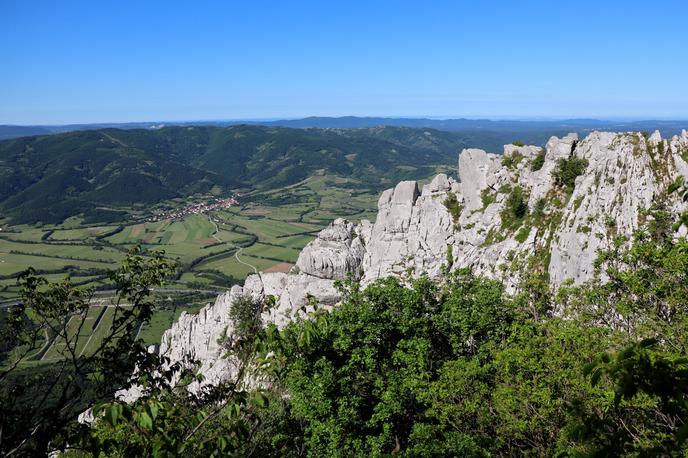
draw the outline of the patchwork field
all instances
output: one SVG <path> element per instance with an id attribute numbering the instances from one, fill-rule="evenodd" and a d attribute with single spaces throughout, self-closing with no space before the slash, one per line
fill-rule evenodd
<path id="1" fill-rule="evenodd" d="M 139 328 L 139 337 L 147 343 L 157 343 L 163 333 L 183 311 L 193 312 L 211 300 L 217 293 L 243 281 L 247 275 L 257 271 L 289 271 L 301 250 L 318 232 L 335 218 L 342 217 L 353 220 L 374 219 L 378 192 L 363 188 L 355 181 L 323 175 L 316 175 L 296 185 L 267 191 L 247 193 L 239 198 L 238 206 L 154 222 L 140 218 L 115 224 L 87 225 L 77 218 L 72 218 L 57 226 L 3 226 L 0 221 L 0 305 L 17 300 L 19 295 L 16 276 L 30 266 L 51 282 L 70 277 L 73 283 L 103 291 L 105 295 L 111 288 L 107 274 L 118 265 L 132 247 L 140 244 L 144 255 L 154 250 L 160 250 L 177 265 L 178 273 L 159 295 L 161 304 L 150 323 Z M 79 332 L 78 352 L 89 352 L 98 345 L 112 321 L 110 308 L 95 304 L 85 316 L 67 317 L 72 332 Z M 36 350 L 32 363 L 58 360 L 65 347 L 64 343 L 47 335 Z"/>
<path id="2" fill-rule="evenodd" d="M 132 247 L 139 244 L 145 251 L 160 250 L 178 265 L 179 274 L 168 287 L 183 290 L 198 288 L 220 290 L 242 281 L 247 274 L 279 265 L 279 270 L 284 271 L 287 265 L 294 263 L 300 250 L 325 226 L 335 218 L 342 217 L 354 220 L 374 218 L 379 191 L 364 188 L 356 181 L 340 177 L 317 174 L 296 185 L 261 192 L 255 191 L 240 196 L 239 205 L 202 214 L 191 214 L 182 218 L 150 222 L 142 215 L 136 220 L 104 225 L 87 225 L 77 218 L 71 218 L 57 226 L 3 226 L 0 221 L 0 302 L 17 299 L 18 292 L 16 276 L 30 266 L 54 280 L 70 276 L 73 282 L 100 289 L 108 289 L 108 271 L 117 265 Z"/>

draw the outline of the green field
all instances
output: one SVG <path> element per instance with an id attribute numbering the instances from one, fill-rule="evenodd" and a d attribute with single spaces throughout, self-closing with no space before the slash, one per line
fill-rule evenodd
<path id="1" fill-rule="evenodd" d="M 240 197 L 240 205 L 221 210 L 152 222 L 140 218 L 116 224 L 100 225 L 85 225 L 80 218 L 70 218 L 59 226 L 4 226 L 0 236 L 0 301 L 17 299 L 16 275 L 30 266 L 53 280 L 70 276 L 74 282 L 99 289 L 108 289 L 107 272 L 118 264 L 132 247 L 140 244 L 145 251 L 160 250 L 178 265 L 180 275 L 167 286 L 183 290 L 198 288 L 221 290 L 241 281 L 255 270 L 264 270 L 279 264 L 282 269 L 295 262 L 299 252 L 318 232 L 335 218 L 342 217 L 353 220 L 374 219 L 378 192 L 367 188 L 355 180 L 317 173 L 299 184 L 265 191 L 253 191 Z"/>
<path id="2" fill-rule="evenodd" d="M 116 267 L 133 246 L 141 245 L 144 255 L 153 250 L 162 250 L 178 267 L 178 275 L 166 285 L 165 299 L 175 302 L 157 308 L 150 323 L 139 328 L 139 337 L 147 344 L 158 343 L 163 331 L 169 328 L 183 310 L 193 312 L 213 299 L 215 294 L 243 281 L 251 273 L 268 269 L 287 270 L 296 260 L 301 249 L 324 227 L 337 217 L 359 220 L 363 218 L 374 219 L 378 193 L 364 188 L 353 180 L 323 175 L 315 175 L 301 183 L 283 188 L 245 194 L 240 199 L 240 205 L 202 214 L 191 214 L 181 218 L 158 221 L 135 220 L 106 225 L 86 225 L 78 218 L 72 218 L 57 226 L 1 226 L 0 239 L 0 302 L 16 300 L 19 292 L 15 277 L 23 270 L 32 267 L 49 280 L 56 281 L 70 277 L 73 283 L 101 290 L 111 289 L 107 272 Z M 77 352 L 93 351 L 112 322 L 111 308 L 93 305 L 85 316 L 68 317 L 70 333 L 76 333 L 80 327 Z M 45 336 L 33 353 L 41 358 L 30 358 L 30 364 L 59 360 L 65 348 L 64 342 Z"/>
<path id="3" fill-rule="evenodd" d="M 85 317 L 75 315 L 70 317 L 68 323 L 68 332 L 70 336 L 73 347 L 77 356 L 90 353 L 97 349 L 100 344 L 112 325 L 114 317 L 114 307 L 100 306 L 94 306 L 89 308 Z M 64 338 L 56 337 L 49 346 L 40 361 L 51 362 L 60 360 L 67 356 L 68 349 Z"/>

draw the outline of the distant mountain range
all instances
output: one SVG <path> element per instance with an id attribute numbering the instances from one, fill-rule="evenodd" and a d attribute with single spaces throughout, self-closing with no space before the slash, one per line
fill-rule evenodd
<path id="1" fill-rule="evenodd" d="M 116 221 L 125 218 L 127 209 L 141 208 L 172 199 L 220 189 L 221 194 L 237 188 L 272 189 L 297 183 L 316 173 L 325 173 L 355 179 L 363 188 L 375 192 L 400 180 L 422 178 L 432 174 L 437 164 L 455 164 L 458 151 L 469 145 L 461 134 L 430 129 L 414 129 L 402 127 L 383 127 L 364 129 L 293 129 L 277 127 L 239 125 L 226 127 L 208 126 L 173 126 L 154 129 L 94 129 L 0 141 L 0 211 L 14 223 L 58 223 L 71 216 L 82 215 L 87 222 Z"/>
<path id="2" fill-rule="evenodd" d="M 116 221 L 125 217 L 129 208 L 141 208 L 172 199 L 220 189 L 224 193 L 238 188 L 271 189 L 296 183 L 318 172 L 353 178 L 369 191 L 375 192 L 399 180 L 424 178 L 432 174 L 436 165 L 453 165 L 461 148 L 473 147 L 501 153 L 504 145 L 518 140 L 527 144 L 543 145 L 552 135 L 561 136 L 574 131 L 584 136 L 591 130 L 626 131 L 651 131 L 658 128 L 667 137 L 688 126 L 688 121 L 639 121 L 625 122 L 590 120 L 544 121 L 501 121 L 458 119 L 449 120 L 351 117 L 333 118 L 312 117 L 302 119 L 246 123 L 212 122 L 171 125 L 143 123 L 54 126 L 0 126 L 0 136 L 15 138 L 0 141 L 0 213 L 14 223 L 59 223 L 69 216 L 82 215 L 87 222 Z"/>
<path id="3" fill-rule="evenodd" d="M 688 126 L 688 120 L 647 120 L 625 121 L 589 119 L 541 120 L 452 119 L 374 117 L 364 117 L 347 116 L 343 117 L 310 117 L 299 119 L 270 120 L 264 121 L 249 120 L 209 121 L 108 123 L 35 126 L 0 125 L 0 140 L 24 136 L 108 128 L 129 129 L 138 128 L 155 129 L 161 126 L 189 125 L 208 126 L 255 125 L 300 128 L 368 128 L 382 126 L 421 128 L 430 128 L 438 130 L 463 133 L 469 136 L 477 136 L 483 141 L 486 136 L 495 137 L 497 145 L 505 139 L 519 138 L 530 143 L 542 144 L 552 135 L 563 135 L 570 132 L 576 132 L 583 136 L 593 130 L 618 131 L 649 131 L 660 130 L 665 137 L 678 134 Z"/>

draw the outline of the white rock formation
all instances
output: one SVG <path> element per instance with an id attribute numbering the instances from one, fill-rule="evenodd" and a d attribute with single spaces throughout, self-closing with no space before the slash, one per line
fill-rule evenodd
<path id="1" fill-rule="evenodd" d="M 338 218 L 334 223 L 319 233 L 317 239 L 306 246 L 301 252 L 296 265 L 300 272 L 321 278 L 342 280 L 351 275 L 358 279 L 361 274 L 361 261 L 365 250 L 358 235 L 357 227 L 352 223 Z"/>
<path id="2" fill-rule="evenodd" d="M 363 221 L 357 224 L 340 219 L 336 220 L 302 251 L 296 264 L 298 272 L 249 275 L 243 287 L 236 286 L 195 315 L 182 314 L 178 322 L 164 334 L 159 351 L 176 361 L 186 356 L 200 360 L 207 383 L 215 383 L 232 373 L 231 362 L 223 358 L 217 338 L 230 331 L 229 306 L 235 298 L 245 294 L 260 300 L 271 294 L 278 305 L 263 314 L 263 320 L 285 326 L 313 297 L 321 304 L 332 306 L 341 298 L 333 283 L 351 275 L 365 285 L 387 275 L 438 277 L 451 251 L 453 268 L 470 266 L 478 273 L 503 279 L 509 289 L 514 287 L 518 268 L 533 254 L 545 250 L 552 253 L 547 268 L 553 287 L 568 279 L 578 283 L 591 278 L 597 250 L 606 247 L 617 234 L 631 235 L 638 226 L 640 211 L 649 207 L 679 175 L 688 177 L 688 133 L 665 140 L 656 132 L 648 139 L 637 133 L 620 134 L 596 132 L 579 141 L 575 133 L 562 138 L 552 137 L 547 144 L 544 162 L 539 170 L 532 170 L 532 162 L 541 150 L 536 147 L 507 145 L 502 156 L 475 149 L 464 150 L 459 157 L 459 182 L 441 173 L 419 191 L 416 181 L 406 181 L 382 193 L 378 203 L 378 216 L 374 223 Z M 576 178 L 574 192 L 569 195 L 556 184 L 553 174 L 559 160 L 574 156 L 589 161 L 585 173 Z M 508 228 L 502 220 L 509 194 L 519 186 L 527 199 L 530 214 L 519 227 Z M 444 203 L 452 192 L 460 205 L 460 217 L 455 221 Z M 670 195 L 667 202 L 675 213 L 685 211 L 685 205 Z M 688 229 L 682 226 L 678 232 L 685 234 Z"/>

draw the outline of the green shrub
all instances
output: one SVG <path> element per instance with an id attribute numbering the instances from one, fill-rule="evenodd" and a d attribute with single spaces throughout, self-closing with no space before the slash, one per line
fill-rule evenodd
<path id="1" fill-rule="evenodd" d="M 512 145 L 519 147 L 521 147 L 525 146 L 524 142 L 517 140 L 512 142 Z"/>
<path id="2" fill-rule="evenodd" d="M 514 151 L 511 155 L 504 155 L 502 158 L 502 165 L 510 169 L 515 168 L 524 158 L 523 154 L 518 151 Z"/>
<path id="3" fill-rule="evenodd" d="M 443 203 L 451 215 L 455 227 L 457 227 L 459 220 L 463 207 L 459 202 L 455 193 L 449 193 L 449 194 Z"/>
<path id="4" fill-rule="evenodd" d="M 543 167 L 545 160 L 546 152 L 547 151 L 543 148 L 542 147 L 536 156 L 533 160 L 531 164 L 531 170 L 534 171 L 539 171 Z"/>
<path id="5" fill-rule="evenodd" d="M 539 224 L 544 219 L 545 213 L 547 203 L 545 198 L 540 198 L 535 204 L 532 214 L 535 224 Z"/>
<path id="6" fill-rule="evenodd" d="M 588 165 L 588 161 L 583 158 L 579 158 L 575 156 L 572 156 L 567 159 L 559 159 L 557 166 L 553 173 L 556 185 L 567 190 L 570 194 L 575 187 L 575 182 L 576 178 L 584 173 Z"/>
<path id="7" fill-rule="evenodd" d="M 492 203 L 496 202 L 496 194 L 492 192 L 490 188 L 485 188 L 481 193 L 481 199 L 483 206 L 483 210 L 487 208 Z"/>
<path id="8" fill-rule="evenodd" d="M 516 218 L 522 218 L 527 215 L 528 211 L 528 207 L 526 199 L 523 190 L 519 185 L 513 189 L 506 202 L 506 207 L 509 212 Z"/>
<path id="9" fill-rule="evenodd" d="M 526 225 L 526 226 L 522 227 L 519 231 L 515 237 L 515 240 L 521 243 L 525 242 L 530 232 L 531 227 Z"/>
<path id="10" fill-rule="evenodd" d="M 249 297 L 243 296 L 234 300 L 230 307 L 229 316 L 234 326 L 234 335 L 243 340 L 249 339 L 256 335 L 258 331 L 262 328 L 261 311 L 261 305 Z"/>
<path id="11" fill-rule="evenodd" d="M 509 229 L 515 229 L 520 226 L 523 220 L 528 215 L 528 208 L 527 197 L 521 186 L 515 186 L 505 202 L 505 206 L 501 214 L 502 222 L 502 227 Z"/>

